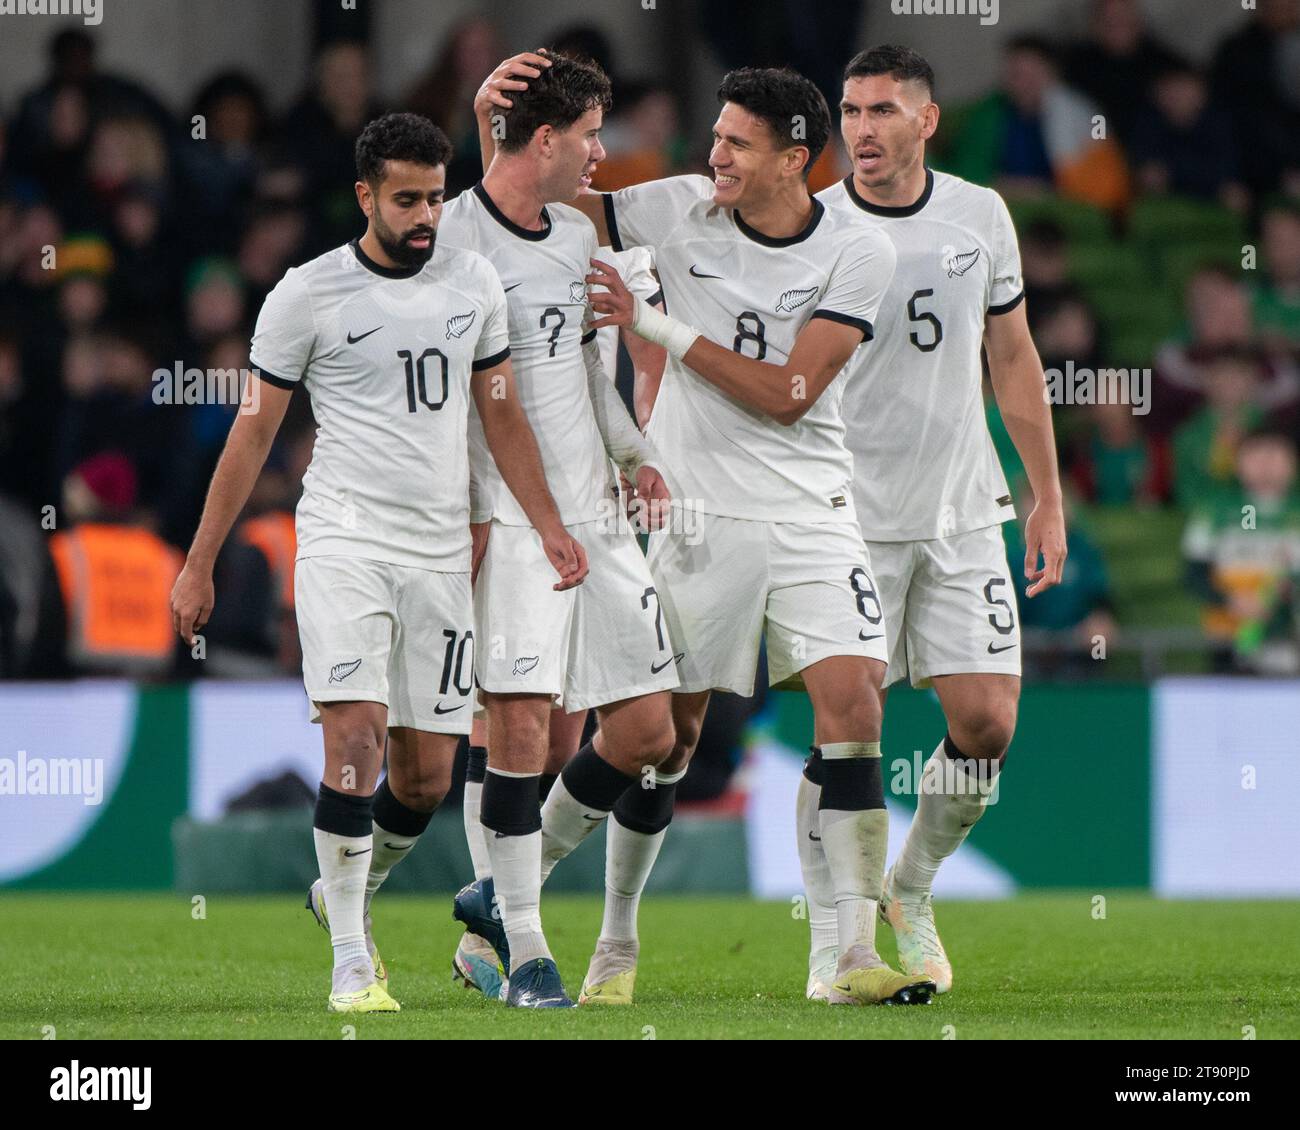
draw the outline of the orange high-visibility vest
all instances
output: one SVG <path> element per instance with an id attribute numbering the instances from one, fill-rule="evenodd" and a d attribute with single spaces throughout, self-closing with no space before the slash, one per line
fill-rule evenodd
<path id="1" fill-rule="evenodd" d="M 295 521 L 292 514 L 284 511 L 272 511 L 244 522 L 240 528 L 239 535 L 242 540 L 260 550 L 267 560 L 278 588 L 281 608 L 294 609 L 294 568 L 296 553 Z"/>
<path id="2" fill-rule="evenodd" d="M 170 663 L 175 643 L 169 595 L 182 565 L 180 554 L 151 532 L 138 528 L 108 524 L 86 523 L 52 535 L 50 545 L 67 611 L 70 656 L 80 667 L 126 669 L 142 673 L 164 670 Z"/>

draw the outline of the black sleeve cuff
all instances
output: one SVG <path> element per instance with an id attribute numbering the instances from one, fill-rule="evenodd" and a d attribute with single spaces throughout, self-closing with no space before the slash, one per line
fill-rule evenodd
<path id="1" fill-rule="evenodd" d="M 813 319 L 820 318 L 856 328 L 860 330 L 863 342 L 873 340 L 874 330 L 871 323 L 863 319 L 833 311 L 818 308 L 812 315 Z"/>
<path id="2" fill-rule="evenodd" d="M 615 251 L 620 252 L 624 250 L 619 233 L 615 212 L 612 193 L 605 193 L 603 197 L 604 213 L 611 246 Z"/>
<path id="3" fill-rule="evenodd" d="M 591 329 L 584 333 L 581 339 L 581 344 L 585 346 L 596 338 L 597 332 L 595 329 Z"/>
<path id="4" fill-rule="evenodd" d="M 298 385 L 298 381 L 283 378 L 272 374 L 258 367 L 257 372 L 260 379 L 275 387 L 286 390 L 292 390 Z"/>
<path id="5" fill-rule="evenodd" d="M 1023 290 L 1008 302 L 999 305 L 989 306 L 987 313 L 990 315 L 999 315 L 1011 312 L 1025 299 Z"/>
<path id="6" fill-rule="evenodd" d="M 507 345 L 507 347 L 494 354 L 489 357 L 474 361 L 472 364 L 472 371 L 476 372 L 491 368 L 499 364 L 510 357 L 510 349 Z"/>
<path id="7" fill-rule="evenodd" d="M 649 305 L 654 306 L 658 305 L 664 302 L 664 294 L 661 286 L 655 293 L 646 300 Z"/>

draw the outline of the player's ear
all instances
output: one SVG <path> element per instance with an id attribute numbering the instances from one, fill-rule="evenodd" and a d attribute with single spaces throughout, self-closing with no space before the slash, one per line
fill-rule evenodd
<path id="1" fill-rule="evenodd" d="M 373 210 L 373 193 L 368 183 L 359 179 L 355 184 L 355 191 L 358 203 L 364 215 L 369 219 Z"/>
<path id="2" fill-rule="evenodd" d="M 922 140 L 929 140 L 936 133 L 941 111 L 935 102 L 931 101 L 926 106 L 923 112 L 922 125 L 920 136 Z"/>

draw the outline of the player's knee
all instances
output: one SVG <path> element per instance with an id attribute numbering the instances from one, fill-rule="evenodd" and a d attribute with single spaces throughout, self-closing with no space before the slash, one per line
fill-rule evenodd
<path id="1" fill-rule="evenodd" d="M 390 773 L 390 787 L 397 800 L 406 807 L 416 812 L 432 812 L 439 805 L 450 789 L 451 767 L 439 765 L 413 774 L 407 773 L 398 778 Z"/>
<path id="2" fill-rule="evenodd" d="M 961 719 L 959 724 L 951 728 L 955 741 L 966 756 L 983 760 L 1003 761 L 1014 734 L 1016 719 L 1015 705 L 1007 706 L 987 705 Z"/>
<path id="3" fill-rule="evenodd" d="M 373 728 L 366 725 L 352 725 L 344 728 L 336 740 L 336 747 L 344 765 L 354 765 L 361 773 L 367 773 L 373 768 L 377 771 L 381 748 Z"/>
<path id="4" fill-rule="evenodd" d="M 817 719 L 818 732 L 828 736 L 824 740 L 843 741 L 876 741 L 881 736 L 882 712 L 878 694 L 870 693 L 847 701 L 835 703 L 828 710 L 825 706 L 818 712 Z"/>

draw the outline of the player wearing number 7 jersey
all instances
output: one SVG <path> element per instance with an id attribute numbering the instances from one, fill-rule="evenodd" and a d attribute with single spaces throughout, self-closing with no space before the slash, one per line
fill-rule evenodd
<path id="1" fill-rule="evenodd" d="M 329 1008 L 342 1012 L 397 1012 L 370 930 L 370 897 L 419 837 L 448 787 L 458 736 L 469 732 L 472 710 L 472 637 L 467 420 L 473 398 L 492 454 L 546 550 L 538 566 L 545 583 L 569 590 L 587 571 L 581 546 L 565 531 L 514 383 L 503 286 L 485 258 L 435 242 L 450 145 L 433 123 L 411 114 L 393 114 L 369 123 L 356 142 L 357 200 L 368 221 L 364 236 L 289 271 L 267 298 L 257 322 L 250 353 L 259 385 L 256 411 L 238 415 L 213 478 L 200 527 L 171 599 L 177 629 L 190 642 L 212 612 L 212 562 L 255 481 L 296 385 L 305 385 L 319 427 L 297 514 L 296 611 L 302 643 L 304 684 L 324 739 L 325 767 L 315 811 L 314 838 L 320 874 L 307 905 L 331 934 L 334 962 Z M 389 773 L 375 788 L 386 747 Z"/>
<path id="2" fill-rule="evenodd" d="M 932 977 L 942 993 L 952 985 L 952 969 L 936 931 L 929 895 L 934 874 L 982 815 L 1014 730 L 1020 679 L 1019 625 L 1000 524 L 1015 517 L 1009 491 L 990 441 L 983 407 L 981 346 L 985 346 L 997 405 L 1026 468 L 1036 503 L 1027 521 L 1025 573 L 1031 597 L 1060 580 L 1066 549 L 1054 439 L 1041 364 L 1027 328 L 1016 236 L 1005 205 L 996 192 L 926 168 L 923 149 L 939 122 L 930 65 L 908 48 L 885 46 L 860 53 L 845 67 L 840 130 L 854 172 L 818 197 L 842 222 L 892 239 L 899 263 L 878 320 L 879 342 L 853 358 L 844 408 L 855 463 L 854 492 L 878 587 L 872 604 L 891 644 L 885 686 L 905 678 L 936 690 L 949 726 L 919 783 L 916 815 L 906 841 L 886 880 L 882 913 L 894 927 L 903 969 Z M 823 846 L 808 838 L 825 778 L 825 751 L 814 748 L 801 786 L 797 826 L 813 934 L 808 995 L 829 992 L 836 961 L 832 892 Z"/>

